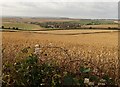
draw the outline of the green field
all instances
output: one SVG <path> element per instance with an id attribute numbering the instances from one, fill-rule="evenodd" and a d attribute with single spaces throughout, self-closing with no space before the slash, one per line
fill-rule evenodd
<path id="1" fill-rule="evenodd" d="M 29 30 L 38 30 L 42 29 L 40 26 L 32 24 L 20 23 L 9 23 L 11 22 L 5 23 L 5 21 L 2 25 L 6 28 L 11 28 L 16 27 L 20 29 Z"/>

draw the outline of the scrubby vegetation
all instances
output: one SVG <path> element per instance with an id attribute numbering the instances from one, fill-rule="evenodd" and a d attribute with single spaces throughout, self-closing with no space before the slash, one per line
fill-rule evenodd
<path id="1" fill-rule="evenodd" d="M 88 86 L 96 86 L 94 85 L 101 86 L 115 86 L 115 80 L 112 78 L 107 74 L 103 74 L 99 68 L 94 66 L 94 68 L 90 66 L 92 64 L 87 64 L 86 65 L 87 61 L 79 60 L 63 59 L 63 62 L 64 64 L 59 65 L 59 61 L 52 58 L 50 60 L 46 60 L 44 56 L 48 57 L 47 54 L 44 54 L 43 59 L 41 55 L 43 54 L 39 53 L 35 53 L 34 50 L 34 49 L 30 47 L 25 47 L 27 48 L 22 49 L 17 57 L 14 61 L 4 61 L 3 64 L 3 87 L 8 87 L 21 86 L 25 87 L 27 86 L 31 87 L 33 86 L 40 87 L 41 85 L 45 85 L 53 87 L 60 87 L 64 85 L 74 85 L 83 87 Z M 70 67 L 71 62 L 75 62 L 78 61 L 80 62 L 78 69 L 75 70 Z M 58 47 L 50 47 L 50 46 L 46 48 L 51 48 L 55 50 L 53 51 L 57 51 L 55 49 L 63 50 L 64 53 L 70 57 L 66 50 L 64 48 Z M 36 50 L 35 51 L 39 51 L 38 52 L 40 51 Z M 24 58 L 25 57 L 27 58 Z"/>

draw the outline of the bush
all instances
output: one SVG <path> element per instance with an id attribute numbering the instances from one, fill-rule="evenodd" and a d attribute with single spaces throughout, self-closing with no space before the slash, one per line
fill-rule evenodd
<path id="1" fill-rule="evenodd" d="M 16 30 L 18 30 L 18 27 L 16 27 Z"/>
<path id="2" fill-rule="evenodd" d="M 2 26 L 2 29 L 4 29 L 4 26 Z"/>
<path id="3" fill-rule="evenodd" d="M 53 66 L 46 63 L 42 64 L 38 64 L 38 60 L 36 55 L 33 55 L 28 57 L 24 60 L 22 60 L 13 64 L 9 63 L 7 63 L 4 65 L 3 66 L 3 86 L 7 87 L 8 86 L 13 86 L 17 85 L 27 87 L 25 86 L 29 86 L 36 85 L 34 86 L 39 87 L 41 85 L 57 85 L 59 84 L 60 86 L 59 78 L 61 77 L 56 73 L 60 73 L 59 72 L 57 69 L 57 67 L 53 67 Z"/>
<path id="4" fill-rule="evenodd" d="M 15 29 L 15 27 L 12 28 Z"/>
<path id="5" fill-rule="evenodd" d="M 89 29 L 92 29 L 92 27 L 89 27 Z"/>

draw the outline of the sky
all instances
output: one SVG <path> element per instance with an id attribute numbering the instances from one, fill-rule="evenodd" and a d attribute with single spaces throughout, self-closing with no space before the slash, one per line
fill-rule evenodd
<path id="1" fill-rule="evenodd" d="M 83 0 L 75 1 L 70 0 L 68 1 L 53 1 L 55 0 L 49 1 L 44 1 L 30 0 L 30 2 L 29 2 L 26 0 L 22 1 L 24 0 L 18 1 L 12 0 L 8 2 L 9 1 L 4 0 L 1 5 L 2 7 L 2 16 L 19 16 L 36 17 L 65 17 L 74 18 L 91 19 L 115 19 L 113 18 L 117 19 L 118 17 L 118 4 L 117 0 L 109 0 L 104 1 L 100 0 L 97 1 L 93 0 L 87 0 L 81 1 Z"/>

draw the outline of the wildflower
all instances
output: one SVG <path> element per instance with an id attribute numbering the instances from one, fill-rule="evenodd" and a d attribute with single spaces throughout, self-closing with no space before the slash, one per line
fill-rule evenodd
<path id="1" fill-rule="evenodd" d="M 18 64 L 16 63 L 15 61 L 14 65 Z"/>
<path id="2" fill-rule="evenodd" d="M 102 79 L 99 80 L 101 81 L 97 84 L 100 85 L 105 85 L 106 80 Z"/>
<path id="3" fill-rule="evenodd" d="M 88 85 L 94 85 L 94 82 L 89 82 Z"/>
<path id="4" fill-rule="evenodd" d="M 35 52 L 34 52 L 37 56 L 40 52 L 40 47 L 37 43 L 35 46 Z"/>
<path id="5" fill-rule="evenodd" d="M 41 86 L 45 84 L 43 83 L 40 84 Z"/>
<path id="6" fill-rule="evenodd" d="M 84 83 L 88 84 L 89 82 L 89 78 L 84 78 Z"/>
<path id="7" fill-rule="evenodd" d="M 36 43 L 35 48 L 38 48 L 39 46 L 39 44 L 37 44 Z"/>
<path id="8" fill-rule="evenodd" d="M 98 85 L 100 86 L 101 84 L 101 86 L 106 84 L 104 83 L 99 82 Z"/>
<path id="9" fill-rule="evenodd" d="M 105 82 L 107 80 L 101 79 L 100 78 L 100 82 Z"/>

